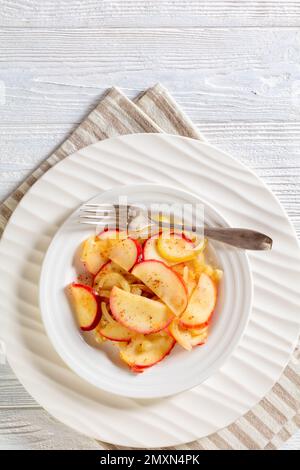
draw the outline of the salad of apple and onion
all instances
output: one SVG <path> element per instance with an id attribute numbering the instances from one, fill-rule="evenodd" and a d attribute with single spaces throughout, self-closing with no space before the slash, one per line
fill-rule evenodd
<path id="1" fill-rule="evenodd" d="M 98 343 L 110 341 L 119 348 L 120 357 L 134 373 L 140 373 L 164 359 L 171 351 L 176 343 L 189 351 L 194 347 L 205 344 L 208 336 L 209 322 L 215 307 L 217 298 L 218 283 L 222 276 L 222 271 L 214 268 L 205 262 L 206 241 L 200 244 L 184 233 L 170 233 L 167 238 L 162 232 L 146 238 L 132 239 L 127 233 L 108 229 L 96 236 L 89 237 L 82 245 L 81 260 L 90 278 L 90 282 L 76 281 L 69 286 L 71 301 L 81 330 L 93 332 Z"/>

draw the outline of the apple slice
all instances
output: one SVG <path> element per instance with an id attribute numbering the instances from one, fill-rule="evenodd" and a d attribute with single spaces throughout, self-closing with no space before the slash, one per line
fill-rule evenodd
<path id="1" fill-rule="evenodd" d="M 101 239 L 105 240 L 110 239 L 122 239 L 127 237 L 126 233 L 125 232 L 121 232 L 117 229 L 106 229 L 104 230 L 98 234 L 98 238 Z"/>
<path id="2" fill-rule="evenodd" d="M 142 281 L 147 286 L 164 302 L 175 315 L 179 316 L 185 309 L 187 305 L 188 299 L 187 289 L 180 275 L 179 275 L 164 263 L 157 260 L 149 260 L 138 263 L 132 270 L 132 274 Z"/>
<path id="3" fill-rule="evenodd" d="M 97 297 L 94 293 L 91 287 L 82 284 L 74 283 L 70 285 L 71 298 L 78 321 L 81 330 L 85 331 L 89 331 L 94 329 L 98 324 L 101 318 L 101 310 L 99 307 L 99 302 Z"/>
<path id="4" fill-rule="evenodd" d="M 168 261 L 162 257 L 159 253 L 157 249 L 157 243 L 159 236 L 159 234 L 155 234 L 147 239 L 144 243 L 143 246 L 143 260 L 157 260 L 163 262 L 169 266 L 171 266 L 175 264 L 169 261 Z"/>
<path id="5" fill-rule="evenodd" d="M 188 293 L 188 297 L 190 298 L 197 284 L 195 276 L 192 269 L 191 270 L 190 266 L 186 265 L 183 269 L 183 279 L 187 287 Z"/>
<path id="6" fill-rule="evenodd" d="M 192 294 L 187 307 L 180 319 L 181 325 L 187 328 L 197 328 L 203 326 L 207 324 L 212 314 L 215 307 L 217 296 L 217 290 L 215 284 L 212 280 L 206 273 L 201 273 L 198 283 Z"/>
<path id="7" fill-rule="evenodd" d="M 112 247 L 109 254 L 109 258 L 125 270 L 128 271 L 134 266 L 138 259 L 141 253 L 141 248 L 138 242 L 131 238 L 126 238 L 128 239 L 121 240 Z"/>
<path id="8" fill-rule="evenodd" d="M 107 246 L 107 257 L 112 247 L 118 243 L 120 241 L 125 239 L 129 236 L 128 235 L 126 231 L 121 231 L 117 229 L 106 229 L 100 233 L 97 237 L 102 240 L 106 240 Z"/>
<path id="9" fill-rule="evenodd" d="M 127 328 L 114 320 L 109 313 L 105 302 L 102 302 L 101 305 L 102 315 L 102 319 L 97 329 L 102 336 L 112 341 L 123 342 L 129 342 L 135 333 L 131 331 Z"/>
<path id="10" fill-rule="evenodd" d="M 172 269 L 182 277 L 185 284 L 187 288 L 188 294 L 189 299 L 197 283 L 195 277 L 193 266 L 191 261 L 187 261 L 189 262 L 180 263 L 173 266 Z"/>
<path id="11" fill-rule="evenodd" d="M 180 324 L 179 319 L 175 318 L 171 323 L 168 328 L 173 338 L 185 349 L 190 351 L 194 346 L 202 344 L 206 341 L 207 336 L 208 328 L 207 326 L 203 328 L 197 329 L 187 329 L 183 328 Z"/>
<path id="12" fill-rule="evenodd" d="M 102 240 L 95 236 L 91 236 L 84 242 L 82 251 L 81 256 L 81 260 L 84 264 L 86 268 L 91 274 L 95 275 L 107 261 L 108 259 L 105 254 L 106 246 L 106 241 Z"/>
<path id="13" fill-rule="evenodd" d="M 198 246 L 196 250 L 194 243 L 181 234 L 175 233 L 167 236 L 163 234 L 160 235 L 157 241 L 157 250 L 160 256 L 161 256 L 168 261 L 177 263 L 192 260 L 200 252 L 202 248 Z"/>
<path id="14" fill-rule="evenodd" d="M 173 316 L 172 314 L 166 306 L 160 302 L 149 299 L 145 297 L 127 292 L 117 287 L 113 287 L 110 296 L 110 307 L 112 315 L 116 321 L 130 329 L 137 332 L 147 334 L 157 332 L 167 327 L 171 321 Z"/>
<path id="15" fill-rule="evenodd" d="M 189 329 L 189 332 L 190 330 L 192 336 L 191 341 L 192 346 L 199 346 L 205 344 L 206 341 L 208 336 L 208 330 L 209 328 L 206 324 L 206 326 L 201 328 L 195 329 Z"/>
<path id="16" fill-rule="evenodd" d="M 105 230 L 101 232 L 97 237 L 101 240 L 106 241 L 106 250 L 105 254 L 107 258 L 107 260 L 109 259 L 109 255 L 113 247 L 118 244 L 121 240 L 124 240 L 128 238 L 128 235 L 126 231 L 121 231 L 117 229 L 105 229 Z"/>
<path id="17" fill-rule="evenodd" d="M 118 273 L 122 275 L 129 283 L 136 283 L 138 280 L 130 273 L 124 269 L 120 266 L 110 260 L 108 260 L 101 268 L 97 274 L 95 275 L 93 283 L 94 288 L 97 290 L 98 285 L 100 280 L 104 274 L 113 273 Z"/>
<path id="18" fill-rule="evenodd" d="M 129 344 L 123 344 L 119 346 L 121 359 L 129 365 L 134 372 L 143 372 L 145 368 L 148 368 L 156 364 L 166 357 L 170 353 L 176 341 L 170 336 L 164 332 L 159 332 L 161 333 L 151 334 L 146 336 L 142 335 L 138 335 L 133 338 Z"/>
<path id="19" fill-rule="evenodd" d="M 127 328 L 115 321 L 113 322 L 115 323 L 109 323 L 106 325 L 100 328 L 99 329 L 100 334 L 104 337 L 112 341 L 121 342 L 129 342 L 134 334 L 133 332 L 132 332 Z"/>
<path id="20" fill-rule="evenodd" d="M 102 291 L 109 291 L 115 286 L 117 286 L 129 292 L 130 292 L 130 285 L 123 275 L 117 272 L 106 272 L 101 270 L 96 276 L 94 280 L 93 287 L 100 296 L 101 296 Z"/>

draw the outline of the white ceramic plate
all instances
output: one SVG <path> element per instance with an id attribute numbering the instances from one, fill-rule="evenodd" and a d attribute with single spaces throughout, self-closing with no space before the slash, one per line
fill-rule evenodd
<path id="1" fill-rule="evenodd" d="M 83 241 L 95 231 L 94 227 L 78 224 L 79 208 L 61 227 L 51 243 L 44 261 L 40 283 L 40 307 L 47 332 L 56 350 L 68 365 L 82 377 L 103 390 L 124 396 L 139 398 L 156 398 L 178 393 L 198 385 L 214 373 L 225 361 L 237 344 L 246 326 L 250 312 L 252 295 L 252 283 L 249 264 L 245 252 L 233 249 L 216 243 L 219 263 L 225 274 L 224 278 L 219 287 L 218 301 L 211 324 L 209 339 L 205 345 L 189 353 L 177 344 L 169 356 L 160 363 L 141 374 L 133 374 L 120 360 L 116 348 L 108 345 L 96 346 L 91 333 L 81 334 L 75 320 L 64 288 L 77 279 L 78 265 L 76 255 Z M 152 203 L 177 204 L 203 204 L 203 201 L 189 193 L 166 186 L 141 184 L 122 186 L 97 196 L 90 201 L 94 203 L 118 203 L 120 197 L 127 198 L 129 204 L 143 204 L 148 206 Z M 224 219 L 210 206 L 206 204 L 204 210 L 206 223 L 212 226 L 226 225 Z"/>
<path id="2" fill-rule="evenodd" d="M 300 256 L 298 243 L 293 229 L 284 211 L 276 199 L 256 176 L 238 162 L 216 148 L 194 140 L 175 136 L 139 134 L 112 139 L 88 147 L 67 158 L 45 174 L 29 191 L 15 210 L 0 242 L 0 292 L 0 334 L 6 343 L 8 359 L 14 371 L 32 396 L 53 415 L 66 424 L 92 437 L 119 445 L 142 447 L 154 447 L 181 444 L 212 433 L 230 424 L 262 398 L 278 378 L 288 361 L 299 334 L 300 276 Z M 117 397 L 89 384 L 67 367 L 56 352 L 46 334 L 40 315 L 38 299 L 38 284 L 43 257 L 57 229 L 79 205 L 101 192 L 122 184 L 153 182 L 191 191 L 215 207 L 232 226 L 250 227 L 270 234 L 275 242 L 271 253 L 249 253 L 254 285 L 254 296 L 251 317 L 241 343 L 220 371 L 192 390 L 163 399 L 141 400 Z"/>

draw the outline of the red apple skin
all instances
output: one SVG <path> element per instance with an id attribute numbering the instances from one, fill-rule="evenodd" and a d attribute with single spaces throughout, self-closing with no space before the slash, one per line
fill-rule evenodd
<path id="1" fill-rule="evenodd" d="M 137 250 L 137 257 L 135 262 L 132 268 L 131 268 L 132 270 L 135 265 L 136 264 L 141 260 L 143 256 L 142 247 L 138 241 L 136 239 L 130 238 L 135 243 Z"/>
<path id="2" fill-rule="evenodd" d="M 153 366 L 157 364 L 163 360 L 164 358 L 170 354 L 176 343 L 176 342 L 174 339 L 173 342 L 170 347 L 161 358 L 157 361 L 151 364 L 146 365 L 146 366 L 139 364 L 128 364 L 130 368 L 136 372 L 138 371 L 142 371 L 142 372 L 146 369 L 148 369 Z"/>
<path id="3" fill-rule="evenodd" d="M 165 324 L 163 328 L 159 328 L 154 330 L 148 331 L 142 331 L 132 327 L 129 328 L 128 325 L 123 322 L 122 319 L 118 318 L 114 313 L 110 305 L 112 317 L 113 317 L 115 321 L 116 321 L 121 325 L 131 330 L 132 331 L 137 333 L 146 335 L 149 334 L 159 333 L 159 332 L 164 330 L 165 328 L 169 326 L 169 325 L 173 319 L 172 317 L 167 321 L 169 322 Z"/>
<path id="4" fill-rule="evenodd" d="M 94 274 L 90 271 L 89 270 L 87 266 L 87 263 L 83 261 L 82 263 L 87 272 L 92 276 L 93 276 L 94 279 L 96 275 L 97 274 Z M 102 267 L 108 262 L 105 262 L 100 268 L 98 272 L 102 269 Z"/>
<path id="5" fill-rule="evenodd" d="M 93 278 L 97 275 L 95 274 L 90 271 L 89 270 L 87 266 L 87 263 L 84 261 L 82 261 L 82 264 L 85 270 L 92 276 L 93 276 Z M 98 273 L 101 270 L 104 265 L 102 265 L 99 270 Z"/>
<path id="6" fill-rule="evenodd" d="M 114 271 L 109 268 L 113 263 L 113 261 L 109 260 L 99 269 L 99 271 L 95 274 L 94 279 L 95 279 L 99 273 L 107 269 L 108 267 L 108 272 L 112 272 Z M 125 271 L 124 269 L 120 267 L 120 270 Z M 115 264 L 117 265 L 116 262 Z"/>
<path id="7" fill-rule="evenodd" d="M 163 232 L 161 231 L 153 235 L 144 241 L 142 247 L 142 254 L 141 261 L 148 261 L 152 259 L 150 258 L 146 258 L 145 255 L 146 245 L 148 241 L 156 237 L 157 239 Z M 192 241 L 184 234 L 180 234 L 176 232 L 170 232 L 170 235 L 181 237 L 185 239 L 185 240 L 193 245 L 194 245 Z M 158 259 L 154 258 L 154 260 L 161 261 Z M 164 259 L 163 258 L 160 254 L 160 258 Z"/>
<path id="8" fill-rule="evenodd" d="M 118 229 L 107 229 L 107 228 L 105 229 L 97 235 L 98 238 L 103 239 L 110 238 L 110 234 L 115 233 L 120 233 L 120 230 Z M 140 244 L 137 240 L 130 237 L 127 237 L 135 243 L 137 250 L 137 260 L 139 259 L 142 254 L 142 248 Z"/>
<path id="9" fill-rule="evenodd" d="M 138 263 L 136 264 L 149 263 L 153 263 L 151 262 L 159 263 L 163 265 L 168 269 L 170 270 L 175 274 L 182 285 L 185 291 L 186 295 L 186 304 L 185 309 L 188 303 L 188 290 L 186 285 L 183 279 L 180 275 L 180 274 L 173 270 L 172 267 L 168 266 L 163 262 L 158 260 L 144 260 L 146 261 L 141 261 Z"/>
<path id="10" fill-rule="evenodd" d="M 145 331 L 141 330 L 131 327 L 129 328 L 129 326 L 125 323 L 123 322 L 121 318 L 120 318 L 114 313 L 114 309 L 111 302 L 109 301 L 110 308 L 113 319 L 121 325 L 129 329 L 132 331 L 137 333 L 146 335 L 149 334 L 159 333 L 161 331 L 165 330 L 169 325 L 173 319 L 173 317 L 171 316 L 163 327 L 163 328 L 158 327 L 160 328 L 154 330 L 148 331 L 149 330 Z"/>
<path id="11" fill-rule="evenodd" d="M 108 236 L 110 232 L 120 233 L 119 232 L 121 231 L 117 228 L 112 229 L 110 228 L 106 228 L 96 236 L 98 236 L 98 238 L 104 237 L 102 238 L 107 238 L 107 234 Z"/>
<path id="12" fill-rule="evenodd" d="M 184 321 L 180 320 L 179 322 L 181 327 L 185 328 L 186 329 L 194 329 L 203 328 L 206 326 L 208 326 L 212 318 L 212 316 L 214 312 L 214 310 L 212 310 L 209 317 L 208 317 L 207 321 L 206 321 L 202 323 L 188 324 L 184 323 Z"/>
<path id="13" fill-rule="evenodd" d="M 169 235 L 177 237 L 181 238 L 180 237 L 189 243 L 193 245 L 194 245 L 193 241 L 184 233 L 179 233 L 174 231 L 169 233 L 171 234 Z"/>
<path id="14" fill-rule="evenodd" d="M 173 270 L 172 270 L 176 275 L 180 281 L 184 288 L 186 293 L 188 299 L 188 290 L 186 285 L 181 275 L 175 271 Z"/>
<path id="15" fill-rule="evenodd" d="M 177 277 L 183 286 L 187 294 L 187 288 L 182 278 L 179 273 L 178 273 L 172 269 L 173 268 L 167 265 L 163 262 L 159 260 L 146 260 L 142 262 L 144 263 L 153 262 L 159 263 L 163 265 L 168 269 L 172 271 Z"/>
<path id="16" fill-rule="evenodd" d="M 94 278 L 103 270 L 107 267 L 108 267 L 109 264 L 112 264 L 112 261 L 108 260 L 99 270 L 95 275 Z"/>
<path id="17" fill-rule="evenodd" d="M 107 270 L 108 273 L 113 272 L 115 271 L 112 269 L 111 268 L 112 263 L 113 265 L 113 261 L 109 260 L 110 261 L 107 261 L 93 277 L 92 281 L 92 285 L 95 286 L 95 281 L 97 277 L 101 272 L 105 272 Z M 123 268 L 119 267 L 120 271 L 116 271 L 121 273 L 126 272 Z M 104 301 L 106 302 L 110 301 L 105 298 Z M 116 266 L 116 263 L 115 264 Z"/>
<path id="18" fill-rule="evenodd" d="M 172 339 L 176 342 L 178 341 L 176 339 L 169 328 L 165 328 L 167 329 L 165 330 L 167 334 L 171 337 L 172 337 Z"/>
<path id="19" fill-rule="evenodd" d="M 141 246 L 138 241 L 130 237 L 128 237 L 123 240 L 119 240 L 122 241 L 130 240 L 134 244 L 136 252 L 135 253 L 135 257 L 133 261 L 131 266 L 126 269 L 124 267 L 123 269 L 128 272 L 132 272 L 131 271 L 138 262 L 142 252 L 141 247 Z M 117 264 L 120 264 L 112 259 L 110 260 L 113 261 Z"/>
<path id="20" fill-rule="evenodd" d="M 145 240 L 144 241 L 142 247 L 142 252 L 141 261 L 146 261 L 150 259 L 151 258 L 147 259 L 145 256 L 145 254 L 146 246 L 148 241 L 154 239 L 152 238 L 156 238 L 163 232 L 158 232 L 160 233 L 157 233 L 149 237 Z"/>
<path id="21" fill-rule="evenodd" d="M 194 329 L 201 328 L 207 326 L 208 326 L 211 321 L 214 311 L 216 305 L 218 292 L 217 293 L 217 288 L 215 282 L 213 282 L 214 289 L 215 303 L 214 307 L 210 313 L 210 314 L 205 322 L 192 324 L 186 324 L 181 318 L 180 321 L 180 326 L 181 326 L 186 329 Z"/>
<path id="22" fill-rule="evenodd" d="M 189 324 L 185 324 L 180 318 L 179 323 L 182 328 L 183 328 L 187 330 L 192 329 L 200 329 L 205 327 L 209 325 L 211 321 L 214 310 L 213 310 L 210 315 L 206 322 L 191 325 Z"/>
<path id="23" fill-rule="evenodd" d="M 128 339 L 130 340 L 125 340 L 121 338 L 113 338 L 106 334 L 103 334 L 102 330 L 100 329 L 99 331 L 102 336 L 109 340 L 117 342 L 124 342 L 128 343 L 132 340 Z"/>
<path id="24" fill-rule="evenodd" d="M 126 339 L 122 338 L 118 338 L 112 337 L 105 333 L 105 329 L 103 328 L 99 328 L 99 331 L 102 336 L 112 341 L 120 342 L 124 342 L 129 343 L 131 340 L 131 338 Z"/>
<path id="25" fill-rule="evenodd" d="M 133 373 L 142 373 L 145 371 L 143 370 L 145 369 L 141 368 L 132 367 L 130 368 Z"/>
<path id="26" fill-rule="evenodd" d="M 131 367 L 130 368 L 132 372 L 137 373 L 142 373 L 146 370 L 152 367 L 153 367 L 154 363 L 153 365 L 141 366 L 136 365 Z"/>
<path id="27" fill-rule="evenodd" d="M 149 239 L 149 238 L 145 240 L 144 241 L 141 248 L 142 248 L 142 252 L 141 261 L 144 261 L 145 259 L 144 255 L 145 247 L 146 244 Z"/>
<path id="28" fill-rule="evenodd" d="M 104 263 L 97 273 L 93 276 L 92 285 L 93 287 L 95 284 L 95 280 L 99 274 L 101 272 L 105 269 L 111 264 L 112 264 L 112 261 L 108 260 L 105 264 Z"/>
<path id="29" fill-rule="evenodd" d="M 102 239 L 111 238 L 108 236 L 112 233 L 118 233 L 121 231 L 118 229 L 109 229 L 107 228 L 105 229 L 97 235 L 98 238 Z"/>
<path id="30" fill-rule="evenodd" d="M 194 245 L 193 241 L 184 233 L 181 234 L 181 235 L 183 239 L 184 239 L 188 242 Z"/>
<path id="31" fill-rule="evenodd" d="M 192 325 L 191 324 L 187 324 L 183 321 L 180 318 L 179 324 L 180 322 L 180 326 L 188 330 L 189 329 L 194 329 L 203 328 L 209 325 L 210 322 L 214 311 L 213 309 L 208 318 L 207 321 L 206 321 L 202 323 L 196 323 Z"/>
<path id="32" fill-rule="evenodd" d="M 100 321 L 102 316 L 102 312 L 100 304 L 100 297 L 95 293 L 91 287 L 83 284 L 73 282 L 71 285 L 76 288 L 82 288 L 86 290 L 93 295 L 97 303 L 97 311 L 95 316 L 91 324 L 85 327 L 80 326 L 81 331 L 90 331 L 96 328 Z"/>
<path id="33" fill-rule="evenodd" d="M 81 261 L 83 265 L 86 270 L 91 276 L 95 276 L 97 273 L 90 271 L 90 269 L 88 267 L 88 263 L 83 259 L 82 258 L 82 254 L 80 257 L 80 261 Z M 104 260 L 103 261 L 99 268 L 98 269 L 98 273 L 106 263 L 108 261 Z M 86 243 L 88 239 L 83 242 L 83 250 Z M 98 236 L 95 236 L 95 239 L 100 240 Z"/>
<path id="34" fill-rule="evenodd" d="M 171 314 L 170 316 L 162 328 L 158 327 L 157 329 L 151 330 L 145 330 L 147 331 L 137 329 L 131 326 L 129 327 L 120 317 L 119 319 L 119 315 L 115 313 L 115 310 L 112 296 L 110 296 L 109 302 L 111 314 L 114 320 L 118 322 L 120 324 L 134 332 L 146 335 L 149 334 L 159 333 L 161 331 L 166 329 L 169 325 L 173 319 L 174 318 Z M 111 290 L 115 289 L 115 287 Z"/>
<path id="35" fill-rule="evenodd" d="M 92 288 L 91 287 L 84 284 L 73 282 L 71 285 L 72 287 L 77 288 L 81 288 L 85 289 L 89 292 L 95 296 L 95 295 Z"/>
<path id="36" fill-rule="evenodd" d="M 134 373 L 142 373 L 151 366 L 142 366 L 144 367 L 137 366 L 133 366 L 129 368 L 131 369 L 130 370 Z"/>

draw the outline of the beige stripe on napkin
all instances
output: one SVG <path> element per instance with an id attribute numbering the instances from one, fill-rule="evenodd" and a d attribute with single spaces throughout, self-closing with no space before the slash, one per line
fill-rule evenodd
<path id="1" fill-rule="evenodd" d="M 205 141 L 204 137 L 190 119 L 177 104 L 166 88 L 165 88 L 160 84 L 158 84 L 153 87 L 140 94 L 134 102 L 165 132 L 171 134 L 176 134 Z"/>
<path id="2" fill-rule="evenodd" d="M 205 140 L 199 131 L 182 111 L 166 89 L 159 84 L 139 95 L 134 104 L 116 88 L 109 90 L 98 105 L 61 146 L 30 175 L 20 187 L 9 196 L 0 207 L 0 230 L 3 231 L 8 220 L 13 211 L 23 196 L 36 180 L 57 162 L 79 149 L 104 139 L 120 135 L 141 132 L 163 132 L 182 135 L 201 140 Z M 290 362 L 280 379 L 267 396 L 262 399 L 255 407 L 234 423 L 218 432 L 199 440 L 180 447 L 180 449 L 272 449 L 280 447 L 287 438 L 300 427 L 300 368 L 296 350 Z M 115 449 L 113 445 L 100 442 L 102 449 Z"/>

